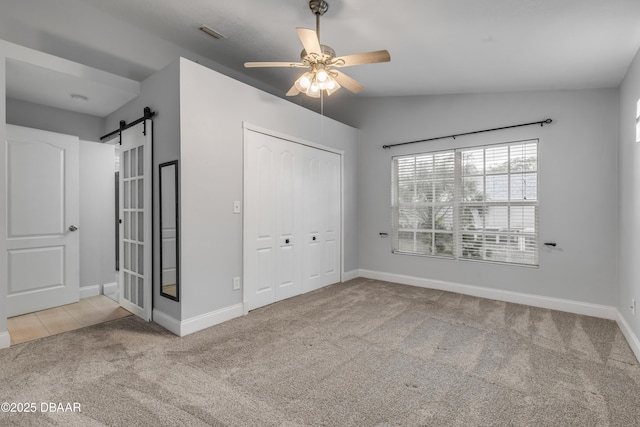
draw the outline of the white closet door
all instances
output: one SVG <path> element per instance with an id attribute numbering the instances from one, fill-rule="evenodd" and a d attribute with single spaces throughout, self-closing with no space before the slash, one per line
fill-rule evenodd
<path id="1" fill-rule="evenodd" d="M 6 143 L 7 161 L 6 169 L 7 179 L 7 263 L 2 272 L 8 276 L 8 317 L 76 302 L 79 300 L 79 186 L 79 141 L 77 137 L 11 125 L 7 125 L 7 139 Z"/>
<path id="2" fill-rule="evenodd" d="M 141 123 L 122 132 L 120 183 L 120 218 L 121 222 L 120 235 L 120 272 L 119 276 L 120 286 L 120 305 L 124 308 L 147 321 L 151 321 L 152 311 L 152 286 L 151 281 L 152 231 L 151 227 L 152 191 L 151 181 L 152 169 L 151 157 L 152 143 L 152 127 L 151 120 L 147 120 L 146 135 L 142 133 L 145 125 Z"/>
<path id="3" fill-rule="evenodd" d="M 307 148 L 305 153 L 304 194 L 304 235 L 305 239 L 303 273 L 303 288 L 305 292 L 311 291 L 340 281 L 341 239 L 341 176 L 340 155 L 317 149 Z"/>
<path id="4" fill-rule="evenodd" d="M 277 224 L 276 229 L 277 235 L 276 249 L 277 253 L 276 262 L 276 300 L 279 301 L 300 294 L 302 290 L 302 264 L 301 219 L 302 207 L 301 203 L 302 191 L 302 184 L 299 178 L 302 170 L 301 156 L 303 147 L 297 144 L 282 140 L 278 140 L 279 147 L 276 162 L 276 199 L 278 203 L 275 216 Z"/>
<path id="5" fill-rule="evenodd" d="M 245 129 L 244 234 L 244 271 L 245 297 L 249 310 L 297 295 L 301 292 L 302 287 L 300 239 L 301 227 L 301 204 L 300 200 L 302 188 L 300 179 L 302 146 L 280 139 Z"/>

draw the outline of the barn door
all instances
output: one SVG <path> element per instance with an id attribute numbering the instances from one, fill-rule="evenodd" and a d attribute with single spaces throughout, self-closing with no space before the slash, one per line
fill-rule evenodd
<path id="1" fill-rule="evenodd" d="M 120 305 L 124 308 L 147 321 L 151 321 L 152 309 L 152 226 L 151 222 L 152 202 L 152 159 L 151 155 L 152 145 L 152 129 L 151 120 L 146 120 L 146 127 L 144 122 L 123 131 L 121 136 L 122 144 L 121 148 L 119 201 L 120 209 L 120 271 L 119 275 L 120 291 Z"/>

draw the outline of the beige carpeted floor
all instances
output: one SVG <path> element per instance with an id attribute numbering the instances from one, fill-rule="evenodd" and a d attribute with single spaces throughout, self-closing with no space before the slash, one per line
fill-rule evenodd
<path id="1" fill-rule="evenodd" d="M 640 426 L 640 367 L 615 323 L 611 321 L 437 291 L 363 279 L 352 280 L 253 311 L 249 315 L 179 339 L 159 327 L 131 317 L 19 345 L 0 351 L 0 402 L 37 403 L 37 413 L 0 413 L 0 425 L 67 426 L 117 425 L 121 426 L 204 425 L 251 426 L 349 425 L 360 426 L 521 426 Z M 41 402 L 80 403 L 81 413 L 41 412 Z"/>

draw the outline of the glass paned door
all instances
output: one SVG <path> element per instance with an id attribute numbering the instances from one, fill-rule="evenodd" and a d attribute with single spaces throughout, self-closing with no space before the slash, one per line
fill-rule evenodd
<path id="1" fill-rule="evenodd" d="M 145 127 L 143 123 L 122 132 L 122 140 L 120 170 L 120 209 L 121 231 L 120 252 L 121 256 L 120 271 L 120 302 L 121 306 L 147 321 L 151 321 L 151 258 L 152 254 L 151 237 L 151 190 L 151 154 L 152 128 L 150 119 Z M 146 127 L 146 135 L 142 132 Z"/>

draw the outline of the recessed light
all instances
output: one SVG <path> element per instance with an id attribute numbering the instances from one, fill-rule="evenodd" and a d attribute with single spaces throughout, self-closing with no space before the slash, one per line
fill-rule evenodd
<path id="1" fill-rule="evenodd" d="M 203 25 L 199 27 L 200 31 L 201 31 L 210 36 L 214 38 L 219 40 L 222 39 L 226 39 L 226 37 L 212 28 L 205 25 Z"/>
<path id="2" fill-rule="evenodd" d="M 85 103 L 88 101 L 88 97 L 85 96 L 80 94 L 71 94 L 70 96 L 73 101 L 80 103 Z"/>

